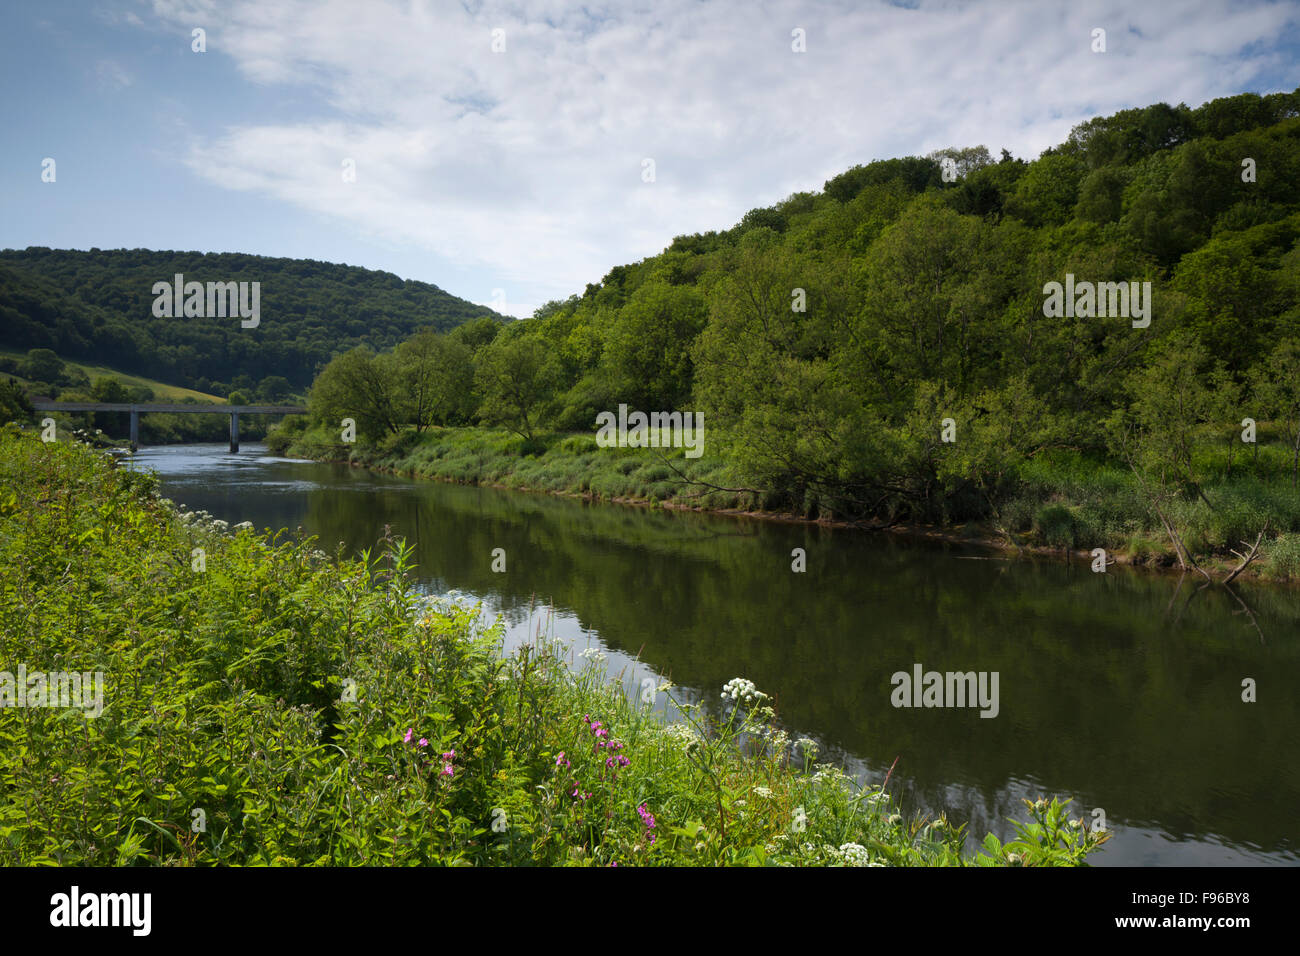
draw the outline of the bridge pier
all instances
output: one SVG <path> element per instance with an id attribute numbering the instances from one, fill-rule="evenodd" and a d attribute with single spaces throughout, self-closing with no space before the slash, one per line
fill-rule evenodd
<path id="1" fill-rule="evenodd" d="M 230 415 L 230 452 L 233 454 L 239 452 L 239 435 L 238 412 L 232 412 Z"/>
<path id="2" fill-rule="evenodd" d="M 139 414 L 138 410 L 132 408 L 130 412 L 130 451 L 134 454 L 138 449 L 138 436 Z"/>

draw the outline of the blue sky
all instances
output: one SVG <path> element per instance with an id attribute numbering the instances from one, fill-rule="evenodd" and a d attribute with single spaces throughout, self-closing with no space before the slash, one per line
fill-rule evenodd
<path id="1" fill-rule="evenodd" d="M 233 251 L 350 263 L 434 283 L 454 294 L 523 316 L 548 299 L 579 293 L 615 265 L 660 252 L 675 235 L 729 227 L 751 208 L 809 189 L 857 162 L 979 143 L 1032 159 L 1089 116 L 1161 101 L 1194 104 L 1244 91 L 1270 92 L 1300 87 L 1300 4 L 1291 1 L 914 3 L 657 0 L 607 3 L 296 0 L 56 0 L 8 7 L 0 15 L 0 129 L 0 247 L 133 248 Z M 57 161 L 55 183 L 40 181 L 45 157 Z M 1096 27 L 1107 30 L 1105 54 L 1090 49 Z M 206 31 L 206 53 L 192 51 L 194 28 Z M 805 31 L 806 53 L 791 49 L 794 29 Z M 355 182 L 342 181 L 346 159 L 355 162 Z M 643 181 L 644 160 L 654 160 L 654 182 Z"/>

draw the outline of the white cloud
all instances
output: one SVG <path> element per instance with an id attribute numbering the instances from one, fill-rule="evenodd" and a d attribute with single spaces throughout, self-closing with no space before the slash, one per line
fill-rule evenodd
<path id="1" fill-rule="evenodd" d="M 459 266 L 487 267 L 512 299 L 539 301 L 580 291 L 614 265 L 656 253 L 678 234 L 728 227 L 749 209 L 821 183 L 856 162 L 977 143 L 1029 157 L 1064 139 L 1072 125 L 1092 115 L 1162 100 L 1192 104 L 1240 90 L 1279 59 L 1263 42 L 1299 20 L 1295 7 L 1212 0 L 1191 8 L 1165 4 L 922 3 L 918 9 L 850 2 L 646 0 L 573 5 L 534 0 L 506 4 L 396 3 L 154 0 L 155 13 L 180 33 L 204 24 L 210 55 L 226 55 L 270 98 L 285 84 L 318 91 L 326 117 L 288 124 L 247 121 L 208 135 L 188 155 L 190 168 L 212 183 L 274 197 L 378 241 L 419 248 Z M 1090 52 L 1092 28 L 1107 29 L 1108 53 Z M 791 52 L 791 29 L 807 33 L 807 53 Z M 505 29 L 506 53 L 491 53 L 491 30 Z M 342 182 L 341 161 L 356 160 L 356 183 Z M 641 182 L 641 162 L 655 159 L 656 182 Z"/>

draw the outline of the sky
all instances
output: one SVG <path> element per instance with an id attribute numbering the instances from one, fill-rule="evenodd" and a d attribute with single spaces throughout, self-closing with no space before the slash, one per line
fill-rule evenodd
<path id="1" fill-rule="evenodd" d="M 678 235 L 731 227 L 749 210 L 808 190 L 860 162 L 978 144 L 1031 160 L 1089 117 L 1163 101 L 1194 106 L 1219 96 L 1300 88 L 1300 3 L 1241 0 L 907 2 L 860 0 L 619 0 L 607 3 L 336 0 L 47 0 L 0 9 L 0 248 L 144 248 L 247 253 L 348 263 L 430 282 L 458 296 L 523 318 L 544 302 L 580 293 L 616 265 L 658 254 Z M 1106 52 L 1093 52 L 1095 29 L 1105 29 Z M 41 179 L 46 159 L 54 159 L 54 182 Z"/>

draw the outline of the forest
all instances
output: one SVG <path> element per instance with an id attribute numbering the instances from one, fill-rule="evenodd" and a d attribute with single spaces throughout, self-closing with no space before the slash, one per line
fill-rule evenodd
<path id="1" fill-rule="evenodd" d="M 234 254 L 133 250 L 58 250 L 36 247 L 21 250 L 0 250 L 0 348 L 21 351 L 49 349 L 64 359 L 91 359 L 124 372 L 145 374 L 170 383 L 225 397 L 234 388 L 248 389 L 269 376 L 282 376 L 295 391 L 305 389 L 322 366 L 336 354 L 363 343 L 379 349 L 392 347 L 422 327 L 445 331 L 469 319 L 486 316 L 509 322 L 489 309 L 455 297 L 428 283 L 401 279 L 389 273 L 317 261 Z M 154 282 L 172 282 L 175 273 L 197 281 L 260 282 L 263 323 L 255 330 L 241 327 L 240 320 L 156 318 L 152 312 Z M 236 385 L 237 376 L 251 381 Z"/>
<path id="2" fill-rule="evenodd" d="M 1149 545 L 1133 538 L 1152 530 L 1185 561 L 1197 547 L 1228 547 L 1241 536 L 1300 529 L 1300 90 L 1286 94 L 1233 96 L 1192 108 L 1159 104 L 1087 120 L 1032 162 L 977 146 L 868 162 L 770 207 L 753 209 L 731 230 L 676 237 L 660 255 L 612 269 L 601 281 L 510 326 L 472 321 L 445 335 L 424 331 L 384 354 L 358 347 L 331 362 L 313 384 L 309 402 L 322 432 L 354 416 L 364 444 L 390 447 L 443 426 L 494 425 L 519 434 L 524 456 L 543 453 L 550 436 L 592 431 L 598 414 L 618 408 L 704 413 L 709 425 L 708 457 L 727 466 L 727 491 L 746 493 L 750 507 L 876 522 L 985 520 L 1002 529 L 1030 529 L 1062 547 Z M 1048 291 L 1073 282 L 1147 289 L 1144 321 L 1050 307 Z"/>

